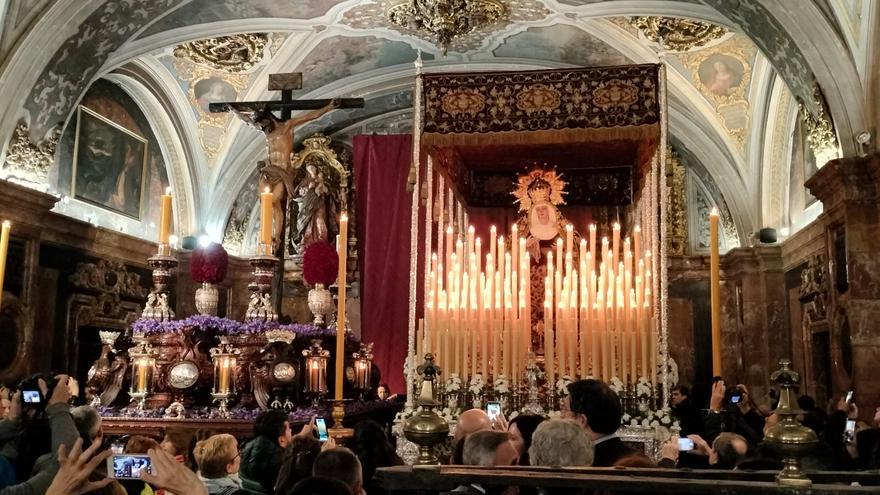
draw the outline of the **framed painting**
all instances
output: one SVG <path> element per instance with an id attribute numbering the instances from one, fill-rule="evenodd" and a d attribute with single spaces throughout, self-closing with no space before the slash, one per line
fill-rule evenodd
<path id="1" fill-rule="evenodd" d="M 71 196 L 78 199 L 135 219 L 140 220 L 142 215 L 143 197 L 145 187 L 148 140 L 83 106 L 78 106 L 76 136 L 74 148 L 71 187 Z"/>

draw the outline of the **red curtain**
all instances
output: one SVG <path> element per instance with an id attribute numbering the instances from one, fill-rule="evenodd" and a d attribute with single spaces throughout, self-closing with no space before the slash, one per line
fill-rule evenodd
<path id="1" fill-rule="evenodd" d="M 354 137 L 354 171 L 358 213 L 358 257 L 360 265 L 361 321 L 362 341 L 374 343 L 374 362 L 381 370 L 383 382 L 388 383 L 394 393 L 406 393 L 403 366 L 407 353 L 408 333 L 411 193 L 405 190 L 412 156 L 410 135 L 363 135 Z"/>

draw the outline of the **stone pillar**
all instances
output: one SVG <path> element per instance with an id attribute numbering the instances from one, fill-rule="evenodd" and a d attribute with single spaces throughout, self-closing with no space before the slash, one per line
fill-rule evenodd
<path id="1" fill-rule="evenodd" d="M 806 183 L 812 194 L 823 202 L 823 213 L 818 219 L 825 227 L 826 250 L 830 268 L 830 294 L 831 306 L 828 312 L 831 323 L 831 359 L 833 396 L 840 396 L 850 388 L 855 389 L 856 403 L 873 406 L 860 411 L 864 419 L 869 419 L 875 404 L 880 403 L 880 340 L 880 231 L 880 186 L 880 152 L 867 156 L 831 160 Z"/>
<path id="2" fill-rule="evenodd" d="M 791 358 L 791 334 L 789 330 L 784 276 L 781 249 L 777 244 L 746 248 L 736 248 L 722 256 L 722 336 L 723 376 L 726 380 L 747 385 L 753 397 L 757 399 L 767 396 L 769 375 L 780 358 Z"/>

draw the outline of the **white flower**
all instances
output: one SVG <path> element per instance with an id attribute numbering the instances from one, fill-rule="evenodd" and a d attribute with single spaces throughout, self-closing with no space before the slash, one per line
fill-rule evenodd
<path id="1" fill-rule="evenodd" d="M 660 425 L 658 421 L 656 420 L 655 420 L 650 423 L 650 426 L 655 427 L 659 427 Z"/>
<path id="2" fill-rule="evenodd" d="M 631 418 L 632 417 L 628 414 L 624 414 L 622 417 L 622 421 L 623 423 L 627 423 L 630 422 Z"/>
<path id="3" fill-rule="evenodd" d="M 638 420 L 634 418 L 630 421 L 630 425 L 634 426 L 638 426 Z"/>
<path id="4" fill-rule="evenodd" d="M 624 385 L 621 379 L 615 376 L 611 379 L 609 383 L 609 387 L 615 392 L 619 394 L 624 390 Z"/>
<path id="5" fill-rule="evenodd" d="M 475 395 L 478 395 L 482 393 L 484 387 L 484 383 L 483 378 L 481 374 L 477 374 L 472 377 L 469 387 L 469 392 Z"/>
<path id="6" fill-rule="evenodd" d="M 557 411 L 550 411 L 548 414 L 548 418 L 553 419 L 557 419 L 561 418 L 561 411 L 555 410 Z"/>
<path id="7" fill-rule="evenodd" d="M 520 415 L 520 412 L 518 411 L 513 411 L 508 418 L 510 420 L 514 419 L 515 418 Z"/>
<path id="8" fill-rule="evenodd" d="M 662 416 L 660 420 L 662 424 L 666 425 L 670 425 L 671 423 L 672 422 L 670 417 L 665 415 L 663 416 Z"/>
<path id="9" fill-rule="evenodd" d="M 573 381 L 571 377 L 566 375 L 557 380 L 555 385 L 557 394 L 561 397 L 564 397 L 569 395 L 568 385 Z"/>
<path id="10" fill-rule="evenodd" d="M 649 427 L 650 426 L 650 422 L 649 419 L 643 419 L 641 423 L 641 425 L 645 427 Z"/>
<path id="11" fill-rule="evenodd" d="M 509 388 L 509 383 L 508 379 L 505 375 L 501 375 L 494 380 L 494 389 L 496 393 L 504 394 L 509 393 L 510 389 Z"/>
<path id="12" fill-rule="evenodd" d="M 454 373 L 449 375 L 446 384 L 446 392 L 456 392 L 461 390 L 462 379 L 457 374 Z"/>

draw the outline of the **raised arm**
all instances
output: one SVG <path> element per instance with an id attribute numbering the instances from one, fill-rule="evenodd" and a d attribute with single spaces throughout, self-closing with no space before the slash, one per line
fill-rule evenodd
<path id="1" fill-rule="evenodd" d="M 295 117 L 283 123 L 286 130 L 291 130 L 298 125 L 314 120 L 322 116 L 331 110 L 339 108 L 341 104 L 339 100 L 334 98 L 324 107 Z"/>

